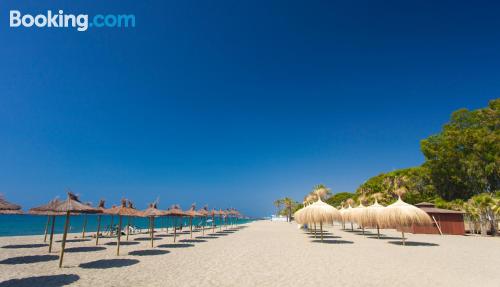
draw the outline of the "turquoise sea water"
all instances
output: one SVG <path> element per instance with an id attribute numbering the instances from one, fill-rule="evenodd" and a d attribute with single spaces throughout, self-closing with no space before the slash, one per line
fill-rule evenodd
<path id="1" fill-rule="evenodd" d="M 36 235 L 44 234 L 45 227 L 47 220 L 47 216 L 23 215 L 0 215 L 0 236 Z M 70 218 L 69 232 L 82 232 L 84 219 L 84 215 L 75 215 Z M 86 231 L 93 232 L 97 230 L 97 215 L 87 215 L 87 220 Z M 155 219 L 155 226 L 156 228 L 173 226 L 173 219 L 164 217 Z M 139 228 L 148 228 L 149 222 L 148 218 L 131 218 L 131 225 L 136 226 Z M 63 232 L 65 216 L 57 216 L 55 224 L 55 233 L 61 233 Z M 101 230 L 102 230 L 111 223 L 111 215 L 102 215 L 101 224 Z M 251 221 L 247 219 L 238 219 L 236 224 L 242 224 Z M 189 218 L 183 218 L 182 223 L 186 227 L 189 223 Z M 196 225 L 200 223 L 200 218 L 193 218 L 193 225 Z M 118 224 L 118 217 L 114 216 L 113 224 Z M 122 222 L 124 226 L 127 222 L 127 217 L 123 217 Z M 216 217 L 215 221 L 217 226 L 219 224 L 219 219 Z M 177 225 L 181 224 L 181 220 L 180 217 L 177 221 Z M 211 223 L 207 223 L 207 226 L 211 226 Z"/>

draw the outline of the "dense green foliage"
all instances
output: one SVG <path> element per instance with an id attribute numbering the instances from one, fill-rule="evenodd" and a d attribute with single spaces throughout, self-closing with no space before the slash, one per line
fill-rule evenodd
<path id="1" fill-rule="evenodd" d="M 414 203 L 425 201 L 432 201 L 441 206 L 446 206 L 445 201 L 462 200 L 467 200 L 473 196 L 483 193 L 491 193 L 500 189 L 500 99 L 491 100 L 488 107 L 471 111 L 464 109 L 454 112 L 449 123 L 445 124 L 441 132 L 421 141 L 421 148 L 426 160 L 422 166 L 398 170 L 381 174 L 371 178 L 361 185 L 356 192 L 358 196 L 369 198 L 374 194 L 379 193 L 383 203 L 390 203 L 394 197 L 391 187 L 396 179 L 408 190 L 405 196 L 407 202 Z"/>
<path id="2" fill-rule="evenodd" d="M 453 113 L 450 122 L 445 125 L 441 133 L 431 136 L 421 142 L 421 148 L 426 160 L 424 166 L 429 169 L 433 184 L 440 196 L 447 200 L 460 199 L 467 199 L 474 195 L 486 192 L 494 192 L 500 188 L 500 99 L 491 100 L 487 108 L 470 111 L 462 109 Z"/>
<path id="3" fill-rule="evenodd" d="M 378 194 L 379 196 L 378 201 L 384 204 L 388 204 L 394 201 L 398 197 L 393 192 L 395 187 L 394 182 L 398 181 L 400 186 L 405 187 L 407 191 L 405 195 L 405 200 L 409 203 L 417 203 L 425 201 L 433 201 L 437 196 L 436 190 L 432 184 L 428 170 L 424 167 L 414 167 L 412 168 L 402 169 L 378 175 L 369 179 L 356 190 L 357 197 L 361 198 L 370 203 L 373 202 L 373 195 Z"/>
<path id="4" fill-rule="evenodd" d="M 331 196 L 327 199 L 326 200 L 327 203 L 335 207 L 337 207 L 339 206 L 349 199 L 355 197 L 355 195 L 354 193 L 344 192 L 340 192 L 342 193 L 338 193 Z"/>

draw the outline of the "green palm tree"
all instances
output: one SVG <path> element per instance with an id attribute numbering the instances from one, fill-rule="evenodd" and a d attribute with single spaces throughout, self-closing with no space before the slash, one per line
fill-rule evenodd
<path id="1" fill-rule="evenodd" d="M 287 212 L 287 221 L 290 222 L 291 222 L 292 209 L 294 204 L 294 200 L 288 197 L 286 197 L 283 199 L 282 200 Z"/>
<path id="2" fill-rule="evenodd" d="M 281 206 L 283 205 L 283 201 L 282 199 L 279 199 L 275 200 L 273 204 L 274 204 L 274 205 L 277 209 L 276 215 L 278 216 L 279 215 L 281 211 Z"/>
<path id="3" fill-rule="evenodd" d="M 496 205 L 496 200 L 490 195 L 492 194 L 484 193 L 472 197 L 469 201 L 472 206 L 476 208 L 479 216 L 479 220 L 481 228 L 481 233 L 483 236 L 487 236 L 487 223 L 490 223 L 491 232 L 493 236 L 496 236 L 497 230 L 497 226 L 495 213 Z"/>
<path id="4" fill-rule="evenodd" d="M 322 184 L 318 184 L 313 187 L 313 189 L 312 193 L 317 195 L 318 196 L 323 200 L 324 200 L 330 196 L 331 196 L 331 189 Z"/>

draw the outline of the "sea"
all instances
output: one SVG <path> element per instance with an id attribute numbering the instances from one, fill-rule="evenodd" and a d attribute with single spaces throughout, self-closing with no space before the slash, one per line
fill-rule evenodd
<path id="1" fill-rule="evenodd" d="M 47 221 L 47 216 L 29 215 L 0 215 L 0 236 L 8 236 L 37 235 L 44 234 Z M 85 228 L 86 232 L 95 232 L 97 229 L 98 215 L 92 215 L 74 215 L 70 216 L 69 233 L 78 233 L 83 231 L 84 223 L 86 221 Z M 109 215 L 101 215 L 101 230 L 103 231 L 110 226 L 113 219 L 113 225 L 118 225 L 118 217 Z M 163 228 L 167 227 L 171 228 L 174 224 L 174 219 L 170 217 L 155 218 L 155 228 Z M 145 229 L 149 226 L 149 218 L 134 217 L 129 219 L 131 225 L 138 228 Z M 56 216 L 54 233 L 63 233 L 65 216 Z M 177 218 L 177 226 L 189 227 L 189 218 L 185 217 L 181 219 Z M 235 224 L 244 224 L 253 221 L 250 219 L 237 219 Z M 193 218 L 193 225 L 199 225 L 203 224 L 201 218 Z M 128 217 L 122 217 L 122 225 L 125 226 L 128 221 Z M 220 220 L 216 216 L 215 221 L 216 226 L 219 226 Z M 212 222 L 207 222 L 206 225 L 207 228 L 212 226 Z"/>

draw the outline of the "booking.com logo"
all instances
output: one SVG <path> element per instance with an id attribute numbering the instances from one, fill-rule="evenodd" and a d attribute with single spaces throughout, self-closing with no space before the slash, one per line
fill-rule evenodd
<path id="1" fill-rule="evenodd" d="M 48 28 L 76 28 L 77 31 L 82 32 L 86 31 L 90 28 L 123 28 L 136 27 L 135 15 L 131 14 L 98 14 L 91 17 L 89 22 L 89 14 L 65 14 L 63 10 L 58 10 L 58 12 L 54 13 L 49 9 L 46 14 L 39 14 L 35 15 L 29 14 L 23 14 L 18 10 L 10 10 L 10 27 L 15 28 L 22 27 L 31 28 L 29 27 Z"/>

